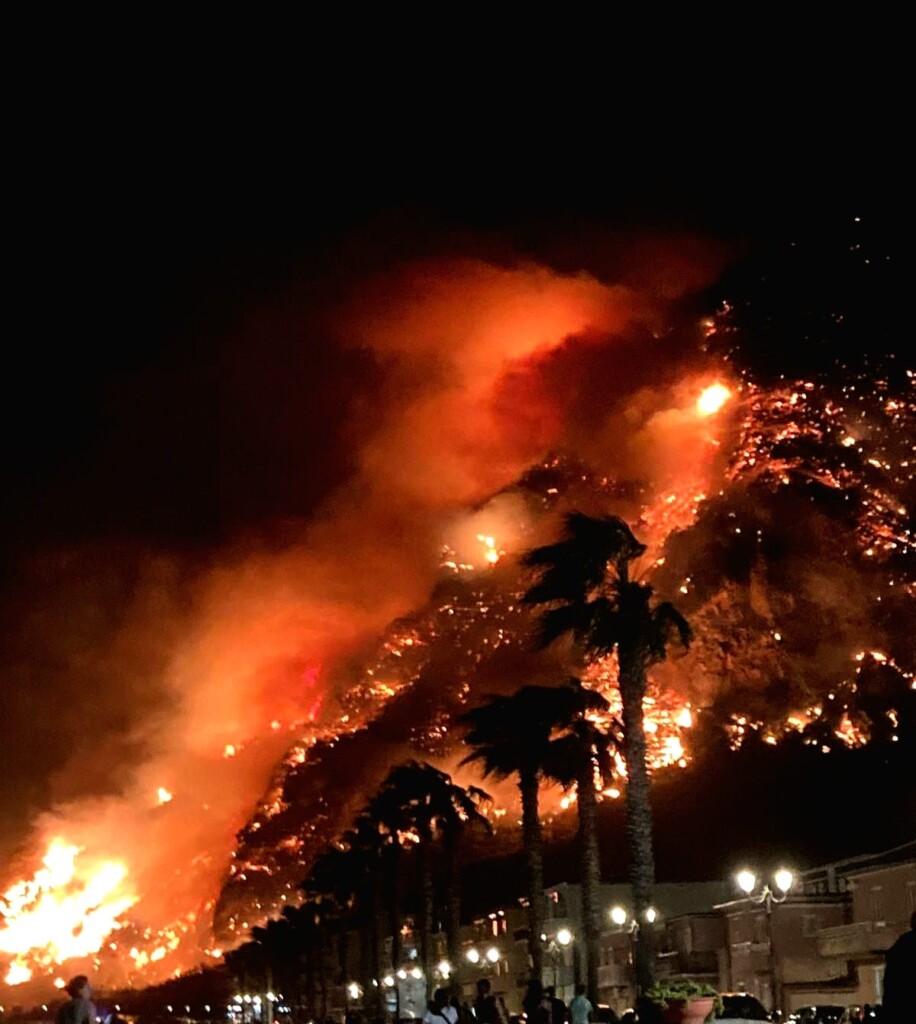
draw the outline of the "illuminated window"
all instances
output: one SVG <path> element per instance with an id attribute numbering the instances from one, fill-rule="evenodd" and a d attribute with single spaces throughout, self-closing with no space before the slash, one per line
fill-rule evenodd
<path id="1" fill-rule="evenodd" d="M 873 886 L 869 894 L 869 910 L 870 916 L 873 921 L 884 920 L 883 907 L 883 900 L 880 886 Z"/>

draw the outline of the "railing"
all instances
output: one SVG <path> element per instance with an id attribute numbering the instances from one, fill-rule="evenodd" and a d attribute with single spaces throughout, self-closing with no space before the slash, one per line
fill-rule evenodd
<path id="1" fill-rule="evenodd" d="M 836 957 L 882 951 L 890 947 L 897 937 L 897 931 L 876 922 L 866 921 L 820 929 L 817 934 L 818 953 L 825 957 Z"/>

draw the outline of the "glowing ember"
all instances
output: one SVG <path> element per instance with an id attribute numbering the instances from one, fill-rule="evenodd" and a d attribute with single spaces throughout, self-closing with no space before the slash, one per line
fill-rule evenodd
<path id="1" fill-rule="evenodd" d="M 21 961 L 17 960 L 12 963 L 4 979 L 9 986 L 15 986 L 29 981 L 32 976 L 31 970 Z"/>
<path id="2" fill-rule="evenodd" d="M 696 409 L 701 416 L 711 416 L 718 412 L 731 397 L 731 391 L 721 383 L 716 383 L 704 389 L 697 400 Z"/>

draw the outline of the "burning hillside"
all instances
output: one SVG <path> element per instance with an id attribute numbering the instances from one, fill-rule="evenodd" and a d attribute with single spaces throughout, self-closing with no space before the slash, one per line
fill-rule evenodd
<path id="1" fill-rule="evenodd" d="M 453 768 L 460 754 L 453 718 L 481 695 L 555 678 L 552 656 L 535 656 L 518 556 L 551 536 L 567 510 L 621 514 L 649 546 L 640 572 L 686 611 L 698 635 L 691 653 L 655 673 L 645 712 L 652 765 L 675 771 L 691 761 L 691 732 L 704 715 L 724 724 L 737 744 L 752 734 L 773 743 L 792 730 L 823 748 L 894 736 L 913 708 L 914 641 L 907 626 L 916 596 L 912 533 L 914 373 L 833 369 L 828 377 L 771 382 L 741 369 L 730 309 L 679 332 L 670 287 L 608 286 L 587 275 L 560 276 L 537 266 L 511 270 L 467 261 L 410 268 L 363 286 L 343 311 L 324 312 L 345 346 L 371 353 L 382 379 L 372 407 L 354 411 L 354 476 L 288 547 L 247 545 L 210 567 L 172 601 L 134 601 L 102 667 L 117 674 L 150 620 L 174 623 L 161 672 L 164 694 L 142 737 L 143 754 L 108 795 L 74 797 L 40 817 L 0 901 L 0 957 L 8 985 L 44 991 L 66 972 L 89 968 L 105 983 L 154 981 L 202 962 L 291 899 L 309 861 L 340 829 L 393 762 L 415 752 Z M 615 665 L 594 664 L 584 680 L 615 702 Z M 150 593 L 169 592 L 164 570 L 151 581 Z M 560 814 L 575 794 L 557 795 L 551 813 Z M 508 798 L 492 811 L 510 822 Z M 616 800 L 624 778 L 604 793 Z M 696 271 L 680 290 L 700 285 Z"/>
<path id="2" fill-rule="evenodd" d="M 498 519 L 500 507 L 512 509 L 511 533 L 529 543 L 564 511 L 578 507 L 627 512 L 651 543 L 643 572 L 687 611 L 699 634 L 688 656 L 658 669 L 644 710 L 652 768 L 686 767 L 697 715 L 711 715 L 722 721 L 737 747 L 754 731 L 771 744 L 792 731 L 826 751 L 835 745 L 858 746 L 873 736 L 893 739 L 900 714 L 914 717 L 914 675 L 900 666 L 916 664 L 905 624 L 913 609 L 913 551 L 905 508 L 888 494 L 911 486 L 906 449 L 914 415 L 913 394 L 876 402 L 878 455 L 899 460 L 895 479 L 876 481 L 860 470 L 878 459 L 862 451 L 858 468 L 848 459 L 847 423 L 866 429 L 859 401 L 838 409 L 827 390 L 805 382 L 766 391 L 749 381 L 729 387 L 715 383 L 696 392 L 695 411 L 702 419 L 723 411 L 723 421 L 707 442 L 718 450 L 720 435 L 735 438 L 725 459 L 695 460 L 655 495 L 637 482 L 611 481 L 569 458 L 552 457 L 474 515 Z M 527 580 L 494 534 L 477 534 L 473 521 L 461 555 L 446 547 L 443 576 L 426 613 L 395 625 L 351 692 L 350 737 L 294 754 L 242 841 L 218 918 L 229 937 L 257 912 L 276 909 L 293 894 L 311 855 L 335 837 L 355 807 L 340 802 L 340 790 L 361 795 L 377 785 L 384 766 L 418 748 L 454 768 L 462 752 L 450 723 L 475 697 L 551 671 L 531 655 L 530 616 L 519 600 Z M 611 701 L 611 729 L 620 709 L 614 660 L 594 664 L 584 679 Z M 804 590 L 848 577 L 831 598 Z M 574 800 L 575 793 L 555 797 L 554 814 Z M 812 487 L 829 487 L 834 504 L 825 501 Z M 816 445 L 785 443 L 814 434 Z M 603 793 L 616 800 L 624 780 Z M 796 564 L 788 552 L 801 549 L 806 561 Z M 822 434 L 836 434 L 832 452 Z M 367 727 L 365 708 L 377 709 Z"/>

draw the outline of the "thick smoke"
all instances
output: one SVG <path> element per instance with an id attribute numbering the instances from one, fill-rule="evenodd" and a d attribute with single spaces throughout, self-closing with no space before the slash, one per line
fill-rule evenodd
<path id="1" fill-rule="evenodd" d="M 56 835 L 83 848 L 83 868 L 114 857 L 129 865 L 125 888 L 139 898 L 130 916 L 153 928 L 204 921 L 230 863 L 234 840 L 293 735 L 337 729 L 347 665 L 388 622 L 424 602 L 436 577 L 443 538 L 461 512 L 509 484 L 548 450 L 577 444 L 638 379 L 656 374 L 649 353 L 676 353 L 676 341 L 657 337 L 678 291 L 669 272 L 694 288 L 709 268 L 667 262 L 653 249 L 651 265 L 627 268 L 641 286 L 607 283 L 585 272 L 561 274 L 539 264 L 499 265 L 468 259 L 406 264 L 365 279 L 341 301 L 310 298 L 306 324 L 271 310 L 252 313 L 270 321 L 226 344 L 229 357 L 260 368 L 250 383 L 255 392 L 265 375 L 299 391 L 304 408 L 329 386 L 348 406 L 343 433 L 352 474 L 306 523 L 252 531 L 201 561 L 111 546 L 47 555 L 28 570 L 37 577 L 23 586 L 22 633 L 5 688 L 13 694 L 13 716 L 40 741 L 60 744 L 52 786 L 34 793 L 37 802 L 54 802 L 35 821 L 23 847 L 25 866 Z M 309 332 L 318 324 L 371 365 L 372 386 L 350 395 L 346 386 L 311 376 Z M 280 324 L 280 337 L 254 353 L 244 339 L 263 341 Z M 283 440 L 263 457 L 284 463 Z M 54 699 L 48 707 L 38 696 L 46 679 Z M 310 447 L 334 443 L 316 432 Z M 232 376 L 236 399 L 244 375 Z"/>

